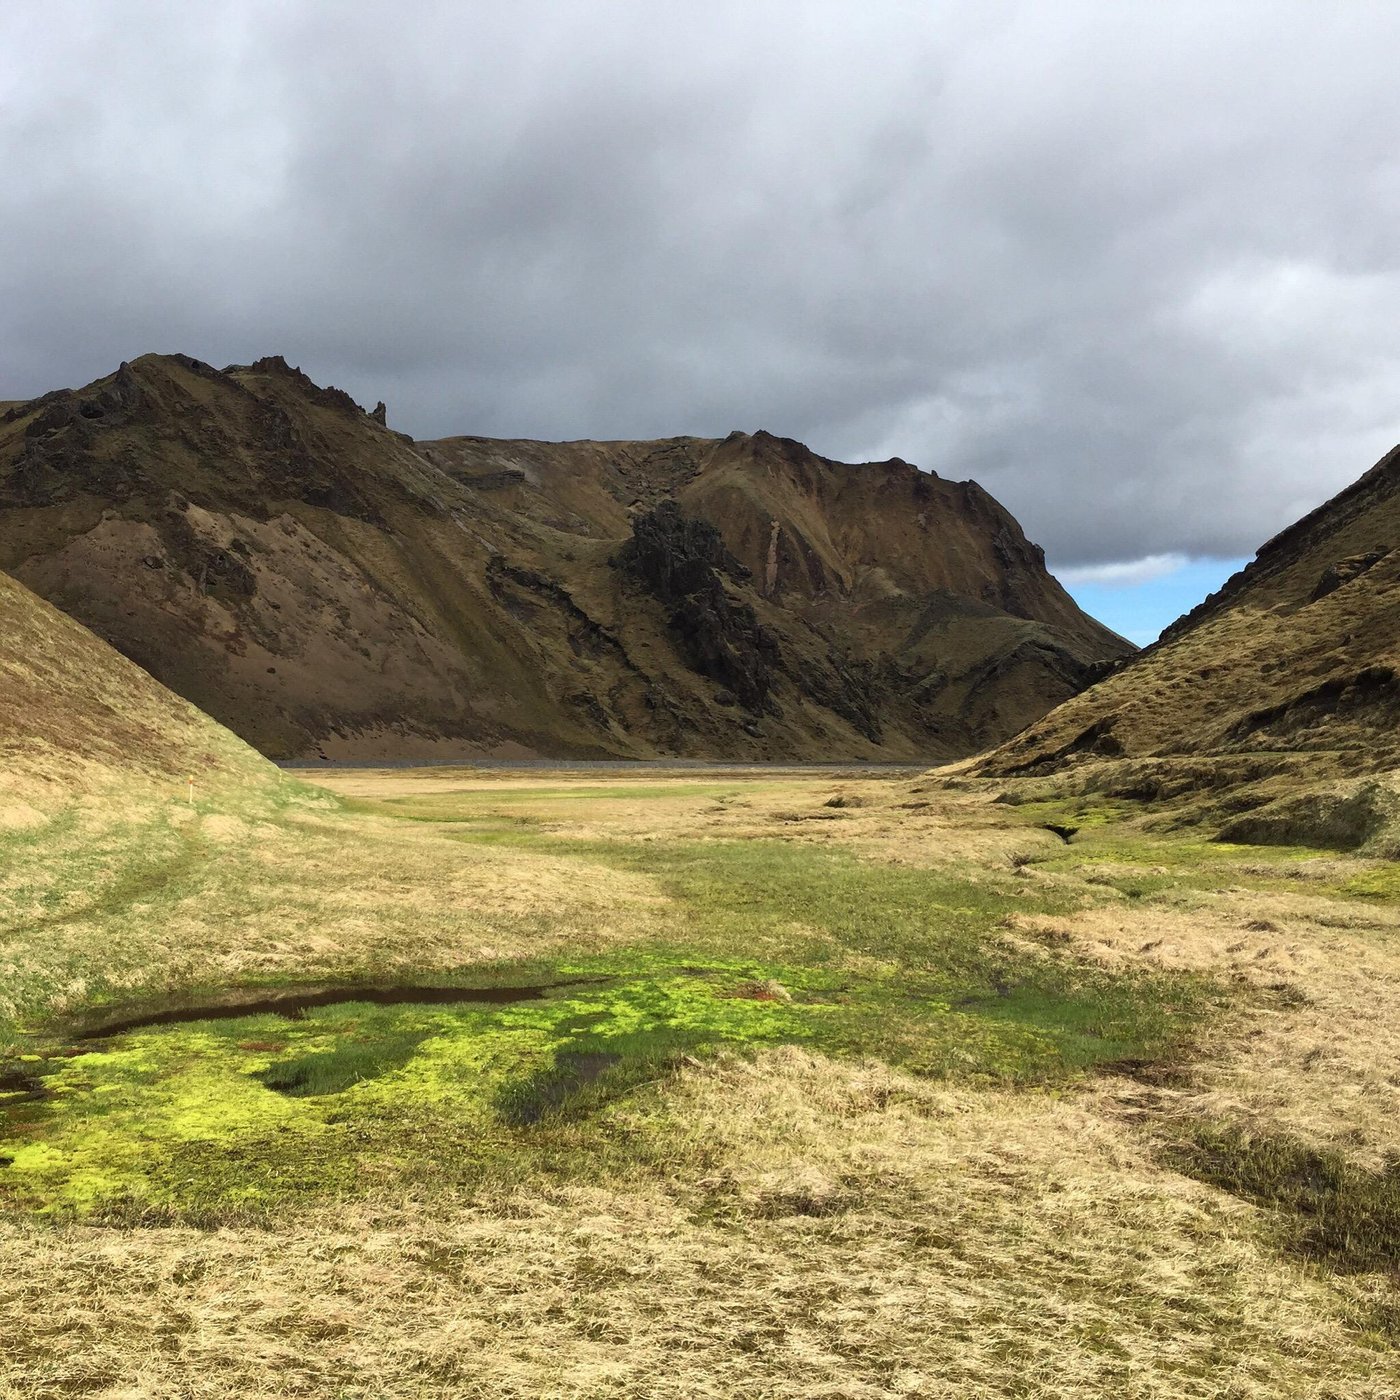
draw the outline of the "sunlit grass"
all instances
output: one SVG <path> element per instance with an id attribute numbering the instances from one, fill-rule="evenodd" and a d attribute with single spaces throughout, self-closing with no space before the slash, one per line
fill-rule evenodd
<path id="1" fill-rule="evenodd" d="M 1271 1222 L 1289 1248 L 1350 1271 L 1394 1270 L 1400 1260 L 1400 1157 L 1376 1172 L 1351 1163 L 1340 1152 L 1314 1147 L 1288 1134 L 1250 1132 L 1229 1123 L 1204 1123 L 1192 1125 L 1166 1152 L 1167 1160 L 1188 1173 L 1245 1199 L 1267 1207 L 1274 1213 Z M 1396 1308 L 1393 1321 L 1400 1324 L 1400 1307 Z"/>
<path id="2" fill-rule="evenodd" d="M 1009 1394 L 1086 1399 L 1148 1386 L 1165 1400 L 1379 1397 L 1395 1378 L 1375 1273 L 1390 1246 L 1372 1227 L 1390 1207 L 1346 1149 L 1242 1124 L 1225 1089 L 1198 1114 L 1193 1077 L 1227 1046 L 1267 1044 L 1273 1074 L 1297 1025 L 1320 1039 L 1348 1006 L 1280 911 L 1316 906 L 1341 929 L 1338 888 L 1377 869 L 1144 831 L 1118 813 L 1031 809 L 877 785 L 811 779 L 764 783 L 481 783 L 458 793 L 438 774 L 414 797 L 152 806 L 70 820 L 22 848 L 48 857 L 0 887 L 9 975 L 0 985 L 29 1034 L 10 1033 L 50 1097 L 10 1104 L 0 1137 L 0 1259 L 32 1325 L 0 1360 L 25 1376 L 85 1375 L 96 1346 L 72 1319 L 100 1315 L 104 1352 L 151 1379 L 141 1398 L 178 1391 L 163 1327 L 233 1393 L 279 1393 L 292 1335 L 326 1388 L 406 1399 L 492 1386 L 507 1394 L 678 1394 L 654 1381 L 683 1352 L 678 1384 L 793 1399 L 801 1394 Z M 550 987 L 547 996 L 504 1004 L 324 1006 L 295 1021 L 265 1014 L 163 1026 L 78 1044 L 69 1033 L 135 1003 L 151 1008 L 309 982 Z M 1328 1064 L 1354 1048 L 1337 1034 L 1323 1055 L 1246 1092 L 1329 1091 Z M 1306 1248 L 1300 1228 L 1322 1214 L 1371 1254 Z M 1068 846 L 1038 827 L 1063 818 L 1080 828 Z M 1385 969 L 1380 913 L 1361 932 Z M 51 921 L 28 936 L 24 910 Z M 1364 1126 L 1383 1143 L 1380 1110 Z"/>

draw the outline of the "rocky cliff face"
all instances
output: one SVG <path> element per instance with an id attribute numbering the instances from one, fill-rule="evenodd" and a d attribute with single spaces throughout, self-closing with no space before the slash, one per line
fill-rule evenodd
<path id="1" fill-rule="evenodd" d="M 1320 783 L 1355 782 L 1400 763 L 1400 453 L 1398 448 L 1346 490 L 1263 546 L 1249 566 L 1114 674 L 1056 709 L 983 761 L 982 772 L 1002 776 L 1073 776 L 1080 785 L 1138 797 L 1181 796 L 1208 789 L 1224 794 L 1214 806 L 1240 840 L 1276 825 L 1282 839 L 1310 840 L 1306 821 L 1275 821 L 1274 802 L 1295 808 L 1301 789 Z M 1302 805 L 1329 813 L 1313 834 L 1339 830 L 1337 811 L 1353 815 L 1357 797 L 1337 789 Z"/>
<path id="2" fill-rule="evenodd" d="M 693 670 L 721 685 L 716 703 L 741 705 L 752 714 L 780 714 L 772 697 L 776 672 L 782 668 L 782 650 L 775 632 L 758 621 L 753 607 L 731 597 L 724 580 L 744 584 L 752 574 L 729 553 L 717 528 L 706 521 L 686 518 L 674 501 L 667 501 L 634 519 L 632 535 L 610 562 L 637 585 L 642 595 L 659 601 L 667 611 L 667 628 L 678 649 Z"/>
<path id="3" fill-rule="evenodd" d="M 184 356 L 145 356 L 81 391 L 62 391 L 0 412 L 0 565 L 92 628 L 161 680 L 273 756 L 412 756 L 439 753 L 832 758 L 960 755 L 1004 738 L 1080 688 L 1100 664 L 1131 649 L 1076 609 L 1010 516 L 973 483 L 951 483 L 899 461 L 849 466 L 765 433 L 643 442 L 410 441 L 337 390 L 321 388 L 276 357 L 220 371 Z"/>

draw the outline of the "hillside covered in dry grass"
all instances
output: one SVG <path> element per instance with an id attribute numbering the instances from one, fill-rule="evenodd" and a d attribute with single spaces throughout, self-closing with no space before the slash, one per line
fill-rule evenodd
<path id="1" fill-rule="evenodd" d="M 995 778 L 1045 779 L 1060 792 L 1078 790 L 1176 806 L 1178 821 L 1206 819 L 1235 839 L 1396 850 L 1400 805 L 1391 776 L 1400 757 L 1400 455 L 1397 448 L 1346 490 L 1267 543 L 1243 571 L 1110 677 L 1066 702 L 974 766 L 976 772 Z"/>
<path id="2" fill-rule="evenodd" d="M 192 779 L 200 795 L 276 787 L 281 775 L 252 749 L 73 620 L 11 578 L 0 573 L 0 814 L 0 825 L 12 827 L 83 800 L 104 799 L 129 803 L 141 796 L 187 794 Z"/>

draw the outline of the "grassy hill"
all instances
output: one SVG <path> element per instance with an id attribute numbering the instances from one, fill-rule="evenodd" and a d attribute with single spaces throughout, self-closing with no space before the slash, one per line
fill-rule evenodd
<path id="1" fill-rule="evenodd" d="M 119 792 L 125 801 L 135 794 L 188 797 L 191 779 L 200 798 L 273 789 L 281 780 L 277 771 L 246 744 L 160 684 L 81 625 L 8 576 L 0 575 L 0 755 L 0 823 L 24 825 L 24 810 L 40 815 L 79 798 Z"/>
<path id="2" fill-rule="evenodd" d="M 1181 820 L 1203 814 L 1238 840 L 1279 840 L 1388 850 L 1398 806 L 1389 776 L 1400 757 L 1400 457 L 1398 448 L 1346 490 L 1262 547 L 1254 560 L 1219 591 L 1108 678 L 1064 703 L 976 765 L 976 771 L 991 777 L 1052 778 L 1054 787 L 1179 804 Z"/>
<path id="3" fill-rule="evenodd" d="M 278 819 L 289 805 L 315 800 L 241 740 L 164 687 L 93 634 L 9 577 L 0 574 L 0 898 L 0 1052 L 26 1018 L 80 1005 L 140 985 L 165 985 L 200 965 L 206 950 L 186 945 L 161 912 L 164 903 L 199 878 L 222 880 L 220 853 L 248 839 L 256 824 Z M 119 930 L 109 922 L 118 909 L 128 922 Z"/>

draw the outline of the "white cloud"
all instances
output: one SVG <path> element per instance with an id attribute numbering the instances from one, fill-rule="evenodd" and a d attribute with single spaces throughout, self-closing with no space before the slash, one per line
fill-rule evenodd
<path id="1" fill-rule="evenodd" d="M 1190 562 L 1184 554 L 1169 553 L 1148 556 L 1135 560 L 1057 569 L 1056 576 L 1066 586 L 1094 585 L 1116 588 L 1129 588 L 1167 577 L 1182 570 Z"/>

